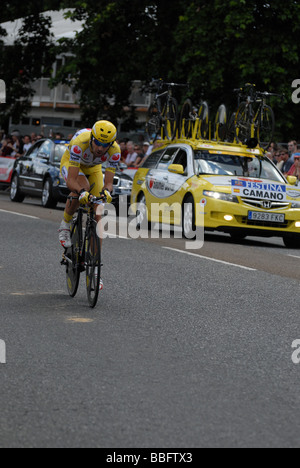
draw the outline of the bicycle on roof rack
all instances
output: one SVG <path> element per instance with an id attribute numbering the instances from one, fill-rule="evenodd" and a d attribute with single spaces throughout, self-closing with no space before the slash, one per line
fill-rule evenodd
<path id="1" fill-rule="evenodd" d="M 100 205 L 104 207 L 106 201 L 104 197 L 99 198 L 91 196 L 88 207 L 79 207 L 77 214 L 74 215 L 71 228 L 71 234 L 72 246 L 64 251 L 61 265 L 66 265 L 66 275 L 68 294 L 74 298 L 78 290 L 80 274 L 86 270 L 86 286 L 89 305 L 93 309 L 96 305 L 98 300 L 102 265 L 101 260 L 101 244 L 99 236 L 97 232 L 97 227 L 96 216 L 94 208 L 95 205 Z M 85 230 L 83 224 L 83 218 L 86 213 L 87 216 Z M 70 196 L 67 198 L 71 201 L 79 198 Z"/>
<path id="2" fill-rule="evenodd" d="M 247 144 L 254 148 L 258 144 L 264 149 L 268 148 L 273 138 L 275 127 L 275 119 L 273 109 L 266 102 L 267 98 L 273 96 L 284 98 L 284 95 L 273 93 L 256 91 L 256 84 L 246 83 L 244 88 L 234 90 L 238 95 L 239 105 L 234 117 L 234 137 L 237 143 Z"/>
<path id="3" fill-rule="evenodd" d="M 185 139 L 205 139 L 209 138 L 209 107 L 206 101 L 202 101 L 199 105 L 194 106 L 190 98 L 187 98 L 182 106 L 179 121 L 179 137 Z"/>
<path id="4" fill-rule="evenodd" d="M 169 83 L 165 82 L 162 79 L 154 80 L 150 83 L 150 88 L 156 88 L 156 91 L 153 103 L 149 106 L 146 129 L 150 142 L 154 142 L 159 136 L 163 139 L 173 140 L 175 138 L 177 130 L 178 110 L 178 105 L 177 101 L 173 96 L 173 89 L 176 87 L 188 87 L 188 84 Z M 164 87 L 168 87 L 166 91 L 162 91 Z"/>

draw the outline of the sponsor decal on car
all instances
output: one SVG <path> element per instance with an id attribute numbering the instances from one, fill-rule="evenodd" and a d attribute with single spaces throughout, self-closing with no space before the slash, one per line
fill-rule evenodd
<path id="1" fill-rule="evenodd" d="M 238 196 L 249 198 L 261 199 L 266 200 L 285 201 L 287 193 L 287 188 L 284 184 L 272 183 L 261 181 L 251 181 L 243 180 L 237 179 L 239 180 L 232 180 L 232 194 Z"/>

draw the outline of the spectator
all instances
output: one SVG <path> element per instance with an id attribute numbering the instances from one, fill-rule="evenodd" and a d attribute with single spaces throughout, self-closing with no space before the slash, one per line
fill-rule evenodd
<path id="1" fill-rule="evenodd" d="M 285 148 L 281 148 L 280 151 L 281 161 L 283 161 L 283 164 L 281 168 L 281 172 L 286 176 L 293 164 L 293 162 L 291 158 L 289 157 L 289 153 L 287 149 Z"/>
<path id="2" fill-rule="evenodd" d="M 144 142 L 142 148 L 142 152 L 138 157 L 135 164 L 135 167 L 141 167 L 144 162 L 147 158 L 148 156 L 148 152 L 150 145 L 150 143 L 148 142 Z"/>
<path id="3" fill-rule="evenodd" d="M 290 157 L 294 163 L 294 154 L 297 153 L 298 147 L 297 141 L 295 140 L 291 140 L 288 144 L 288 149 Z"/>
<path id="4" fill-rule="evenodd" d="M 268 152 L 270 152 L 272 155 L 272 159 L 275 164 L 277 163 L 276 158 L 276 154 L 278 150 L 278 146 L 275 142 L 271 142 L 270 147 L 269 145 Z"/>
<path id="5" fill-rule="evenodd" d="M 270 151 L 266 153 L 266 157 L 272 161 L 273 163 L 273 156 L 271 151 Z"/>
<path id="6" fill-rule="evenodd" d="M 0 152 L 0 156 L 2 157 L 6 157 L 11 156 L 14 151 L 13 143 L 12 138 L 8 136 L 7 138 L 3 140 L 3 144 Z"/>
<path id="7" fill-rule="evenodd" d="M 0 150 L 2 147 L 3 141 L 5 138 L 5 132 L 4 130 L 0 130 Z"/>
<path id="8" fill-rule="evenodd" d="M 30 136 L 29 135 L 25 135 L 23 138 L 23 155 L 25 154 L 32 145 Z"/>
<path id="9" fill-rule="evenodd" d="M 127 158 L 128 152 L 127 148 L 126 147 L 126 139 L 124 139 L 119 142 L 119 143 L 121 151 L 121 160 L 124 164 L 126 159 Z"/>
<path id="10" fill-rule="evenodd" d="M 144 154 L 142 145 L 138 144 L 137 143 L 134 147 L 134 151 L 137 153 L 137 157 L 134 164 L 134 167 L 138 167 L 142 160 L 143 160 Z"/>
<path id="11" fill-rule="evenodd" d="M 20 157 L 23 153 L 23 143 L 21 140 L 20 136 L 15 132 L 13 132 L 12 137 L 12 141 L 14 150 L 11 154 L 11 156 L 16 157 Z"/>
<path id="12" fill-rule="evenodd" d="M 36 133 L 32 132 L 30 136 L 32 144 L 33 143 L 37 141 L 37 137 Z"/>
<path id="13" fill-rule="evenodd" d="M 287 174 L 289 176 L 293 176 L 297 177 L 299 183 L 300 177 L 300 153 L 294 153 L 294 163 L 293 165 Z"/>
<path id="14" fill-rule="evenodd" d="M 126 148 L 128 152 L 125 162 L 125 163 L 128 167 L 130 166 L 134 166 L 134 164 L 138 155 L 137 154 L 134 150 L 134 144 L 132 141 L 128 141 L 126 145 Z"/>

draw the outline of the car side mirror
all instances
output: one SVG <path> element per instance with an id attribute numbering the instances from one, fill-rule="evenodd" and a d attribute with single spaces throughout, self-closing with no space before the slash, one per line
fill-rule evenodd
<path id="1" fill-rule="evenodd" d="M 296 185 L 298 180 L 297 177 L 293 176 L 287 176 L 287 180 L 290 185 Z"/>
<path id="2" fill-rule="evenodd" d="M 168 168 L 168 170 L 169 172 L 181 175 L 185 175 L 183 174 L 185 173 L 183 165 L 177 164 L 171 164 Z"/>

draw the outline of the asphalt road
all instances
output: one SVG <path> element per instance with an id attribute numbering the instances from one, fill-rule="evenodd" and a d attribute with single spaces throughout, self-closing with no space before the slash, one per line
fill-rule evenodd
<path id="1" fill-rule="evenodd" d="M 270 239 L 266 241 L 252 238 L 236 244 L 226 235 L 206 235 L 204 247 L 200 251 L 185 252 L 182 239 L 152 239 L 136 240 L 117 238 L 106 239 L 103 247 L 105 288 L 96 309 L 91 310 L 87 303 L 83 277 L 76 299 L 69 298 L 66 291 L 64 269 L 59 265 L 61 252 L 56 232 L 62 215 L 62 204 L 58 210 L 44 210 L 33 200 L 27 200 L 22 204 L 12 204 L 4 193 L 0 193 L 0 231 L 1 245 L 0 268 L 0 338 L 6 344 L 6 364 L 0 364 L 0 447 L 71 447 L 140 448 L 249 447 L 299 447 L 300 366 L 292 362 L 292 343 L 300 337 L 299 308 L 300 251 L 283 248 L 282 240 Z"/>

